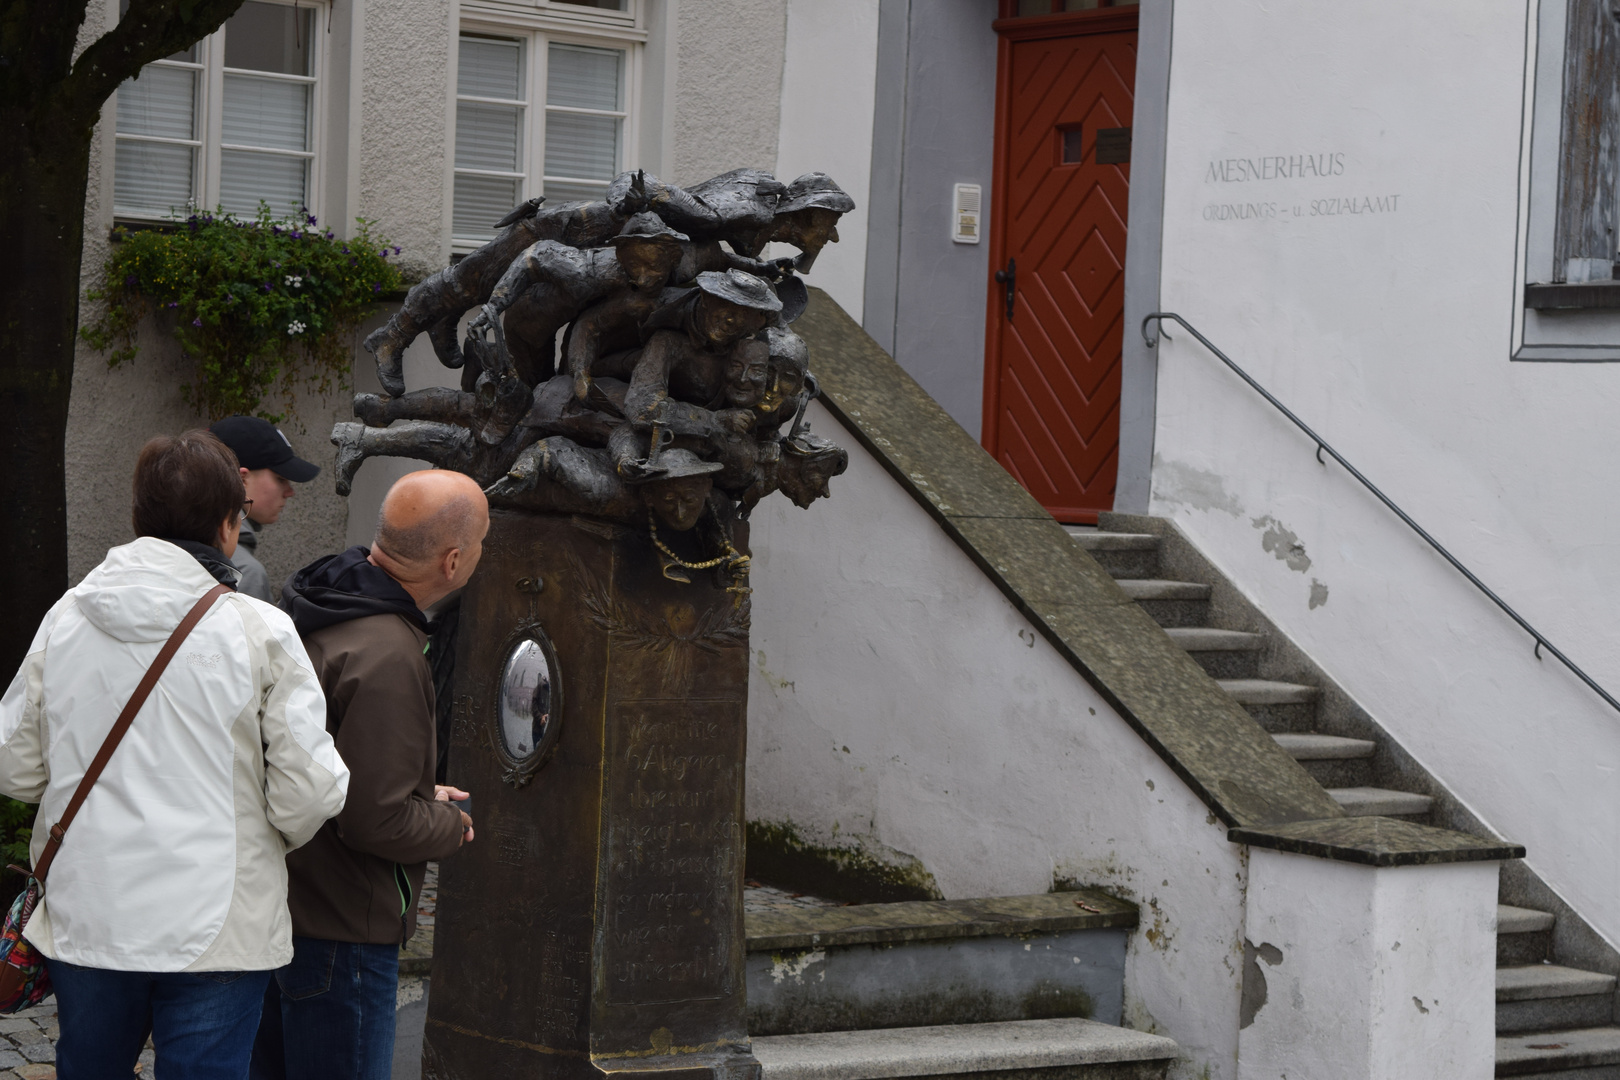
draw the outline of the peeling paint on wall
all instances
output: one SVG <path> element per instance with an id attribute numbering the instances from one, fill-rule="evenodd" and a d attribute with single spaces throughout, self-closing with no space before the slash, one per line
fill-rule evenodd
<path id="1" fill-rule="evenodd" d="M 1181 463 L 1156 458 L 1154 476 L 1155 495 L 1164 501 L 1183 505 L 1196 510 L 1222 512 L 1238 518 L 1242 515 L 1243 509 L 1236 496 L 1225 489 L 1224 480 L 1219 474 Z"/>
<path id="2" fill-rule="evenodd" d="M 826 960 L 826 952 L 822 948 L 804 951 L 773 953 L 771 957 L 772 964 L 771 977 L 774 983 L 781 984 L 787 979 L 792 979 L 794 983 L 802 984 L 804 974 L 810 967 Z M 818 980 L 825 980 L 825 968 L 817 973 Z"/>
<path id="3" fill-rule="evenodd" d="M 1326 604 L 1329 593 L 1327 585 L 1319 580 L 1312 578 L 1308 608 L 1313 610 Z"/>
<path id="4" fill-rule="evenodd" d="M 1261 540 L 1262 548 L 1291 569 L 1303 574 L 1312 564 L 1303 544 L 1294 532 L 1269 515 L 1251 519 L 1254 528 L 1264 530 Z"/>
<path id="5" fill-rule="evenodd" d="M 1249 1027 L 1268 1001 L 1268 988 L 1264 973 L 1257 961 L 1264 960 L 1267 965 L 1275 967 L 1281 964 L 1284 958 L 1282 951 L 1272 944 L 1264 942 L 1257 946 L 1247 939 L 1243 940 L 1243 975 L 1240 1012 L 1240 1029 Z"/>

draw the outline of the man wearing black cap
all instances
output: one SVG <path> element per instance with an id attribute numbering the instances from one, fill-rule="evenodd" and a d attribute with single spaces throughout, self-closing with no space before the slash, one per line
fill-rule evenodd
<path id="1" fill-rule="evenodd" d="M 271 601 L 269 577 L 265 569 L 255 556 L 259 529 L 277 521 L 287 500 L 295 494 L 293 482 L 303 483 L 312 480 L 320 471 L 319 467 L 297 457 L 285 435 L 266 420 L 237 414 L 211 425 L 210 431 L 235 453 L 243 476 L 248 510 L 232 562 L 243 573 L 237 591 L 267 602 Z"/>

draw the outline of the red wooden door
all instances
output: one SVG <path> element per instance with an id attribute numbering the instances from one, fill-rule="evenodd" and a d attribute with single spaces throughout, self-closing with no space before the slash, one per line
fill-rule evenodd
<path id="1" fill-rule="evenodd" d="M 1002 36 L 998 96 L 991 269 L 1012 273 L 1011 306 L 1005 281 L 989 283 L 984 441 L 987 448 L 1060 522 L 1092 523 L 1113 505 L 1118 453 L 1129 152 L 1137 41 L 1135 8 L 996 22 Z"/>

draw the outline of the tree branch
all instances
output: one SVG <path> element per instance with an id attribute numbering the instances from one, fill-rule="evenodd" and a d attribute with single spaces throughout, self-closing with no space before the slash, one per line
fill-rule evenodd
<path id="1" fill-rule="evenodd" d="M 132 0 L 117 26 L 103 34 L 82 53 L 64 82 L 63 101 L 70 114 L 90 118 L 121 83 L 139 74 L 144 65 L 186 48 L 217 30 L 241 5 L 244 0 Z"/>

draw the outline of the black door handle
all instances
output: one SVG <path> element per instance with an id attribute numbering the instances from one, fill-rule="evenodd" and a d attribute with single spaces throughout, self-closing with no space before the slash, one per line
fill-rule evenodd
<path id="1" fill-rule="evenodd" d="M 1009 259 L 1006 271 L 999 270 L 994 273 L 994 281 L 1005 285 L 1006 317 L 1009 321 L 1013 318 L 1016 277 L 1016 261 L 1013 257 Z"/>

